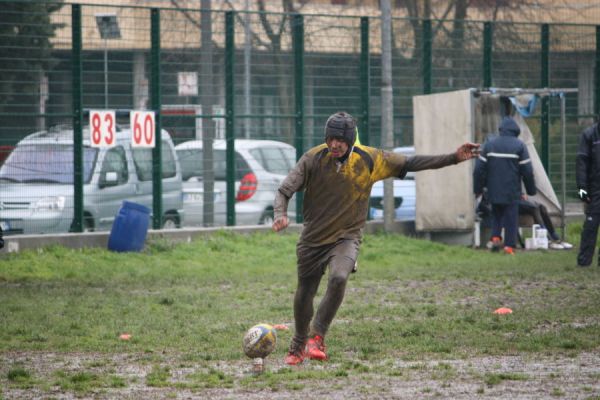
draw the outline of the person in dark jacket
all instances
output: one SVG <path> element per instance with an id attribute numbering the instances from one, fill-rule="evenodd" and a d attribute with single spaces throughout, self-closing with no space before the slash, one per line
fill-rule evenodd
<path id="1" fill-rule="evenodd" d="M 581 236 L 580 247 L 577 259 L 578 266 L 585 267 L 591 265 L 596 245 L 599 223 L 600 225 L 600 136 L 598 123 L 595 123 L 583 131 L 580 137 L 579 145 L 576 158 L 576 181 L 578 189 L 578 197 L 584 202 L 585 212 L 585 219 Z M 600 257 L 597 264 L 600 266 Z"/>
<path id="2" fill-rule="evenodd" d="M 518 232 L 518 203 L 521 197 L 521 182 L 523 181 L 527 194 L 532 196 L 536 194 L 536 189 L 531 161 L 526 146 L 518 137 L 520 133 L 520 128 L 513 118 L 507 116 L 502 119 L 499 128 L 499 136 L 493 137 L 484 144 L 476 164 L 473 176 L 474 180 L 474 192 L 477 197 L 481 196 L 486 187 L 488 198 L 492 206 L 492 251 L 498 251 L 502 246 L 501 234 L 503 227 L 505 231 L 504 242 L 504 251 L 508 254 L 514 254 Z"/>

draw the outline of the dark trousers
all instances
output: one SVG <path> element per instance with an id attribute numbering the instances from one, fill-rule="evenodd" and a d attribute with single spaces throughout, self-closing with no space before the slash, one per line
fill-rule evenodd
<path id="1" fill-rule="evenodd" d="M 560 239 L 559 235 L 555 232 L 554 226 L 546 208 L 543 204 L 534 203 L 530 201 L 526 200 L 521 200 L 518 204 L 519 215 L 528 215 L 534 218 L 534 223 L 539 225 L 548 230 L 548 234 L 552 240 L 558 240 Z"/>
<path id="2" fill-rule="evenodd" d="M 360 239 L 342 239 L 335 243 L 316 247 L 309 247 L 299 243 L 297 247 L 298 265 L 298 284 L 294 298 L 295 333 L 290 344 L 290 351 L 302 349 L 308 337 L 316 335 L 325 336 L 333 319 L 343 300 L 348 279 L 355 265 L 360 245 Z M 314 309 L 313 302 L 327 266 L 329 266 L 329 275 L 327 281 L 327 287 L 313 320 Z"/>
<path id="3" fill-rule="evenodd" d="M 598 230 L 600 223 L 600 214 L 587 214 L 583 225 L 583 229 L 581 235 L 580 247 L 577 259 L 578 265 L 583 266 L 587 266 L 591 265 L 596 245 Z"/>
<path id="4" fill-rule="evenodd" d="M 492 236 L 501 236 L 502 228 L 505 230 L 504 243 L 505 246 L 516 247 L 518 231 L 518 202 L 516 202 L 509 204 L 492 204 Z"/>

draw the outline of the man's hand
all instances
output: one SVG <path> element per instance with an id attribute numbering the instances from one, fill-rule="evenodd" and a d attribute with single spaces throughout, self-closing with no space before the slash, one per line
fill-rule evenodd
<path id="1" fill-rule="evenodd" d="M 457 149 L 456 153 L 457 161 L 462 162 L 470 159 L 475 158 L 479 155 L 480 149 L 480 144 L 468 142 L 462 145 Z"/>
<path id="2" fill-rule="evenodd" d="M 277 232 L 282 230 L 288 227 L 289 223 L 289 220 L 287 216 L 283 216 L 276 218 L 273 223 L 272 226 L 273 231 Z"/>
<path id="3" fill-rule="evenodd" d="M 581 201 L 588 203 L 591 203 L 591 199 L 588 194 L 586 190 L 582 188 L 581 187 L 578 191 L 578 195 Z"/>

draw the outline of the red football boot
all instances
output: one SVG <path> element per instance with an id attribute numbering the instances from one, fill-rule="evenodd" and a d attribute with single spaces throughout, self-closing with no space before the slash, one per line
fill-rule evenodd
<path id="1" fill-rule="evenodd" d="M 310 338 L 307 343 L 307 355 L 310 359 L 322 361 L 327 360 L 326 349 L 323 337 L 317 335 L 313 338 Z"/>
<path id="2" fill-rule="evenodd" d="M 288 365 L 290 365 L 294 366 L 300 364 L 304 361 L 305 356 L 305 352 L 300 350 L 295 350 L 297 351 L 290 350 L 286 356 L 284 360 L 284 362 Z"/>
<path id="3" fill-rule="evenodd" d="M 502 247 L 502 238 L 497 236 L 493 236 L 491 240 L 491 251 L 494 252 L 499 252 Z"/>

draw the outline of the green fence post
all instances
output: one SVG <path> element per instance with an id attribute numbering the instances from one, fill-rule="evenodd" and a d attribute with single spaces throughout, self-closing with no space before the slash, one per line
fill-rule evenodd
<path id="1" fill-rule="evenodd" d="M 82 39 L 81 6 L 73 3 L 72 8 L 72 95 L 73 117 L 74 173 L 74 212 L 71 230 L 75 232 L 83 232 L 83 135 L 82 84 Z"/>
<path id="2" fill-rule="evenodd" d="M 360 73 L 361 105 L 361 117 L 359 122 L 360 128 L 359 134 L 361 143 L 365 145 L 369 145 L 369 111 L 370 89 L 370 84 L 369 41 L 369 17 L 361 17 L 360 21 L 361 37 Z"/>
<path id="3" fill-rule="evenodd" d="M 483 34 L 484 34 L 483 41 L 483 84 L 484 88 L 488 88 L 492 87 L 492 62 L 493 40 L 493 26 L 491 22 L 485 22 Z"/>
<path id="4" fill-rule="evenodd" d="M 304 22 L 302 14 L 294 14 L 292 18 L 292 41 L 294 56 L 294 71 L 295 93 L 295 136 L 296 160 L 300 159 L 304 151 L 303 147 L 304 133 Z M 303 220 L 302 208 L 303 202 L 303 193 L 299 191 L 296 195 L 296 222 L 300 224 Z"/>
<path id="5" fill-rule="evenodd" d="M 594 92 L 594 117 L 597 118 L 600 114 L 600 26 L 596 26 L 596 41 L 595 64 Z"/>
<path id="6" fill-rule="evenodd" d="M 549 96 L 542 97 L 541 112 L 541 162 L 547 174 L 549 171 Z M 541 32 L 541 88 L 549 88 L 549 24 L 543 24 Z"/>
<path id="7" fill-rule="evenodd" d="M 422 48 L 423 55 L 422 64 L 423 86 L 423 94 L 430 94 L 432 89 L 432 29 L 431 20 L 423 20 L 422 27 L 422 35 L 423 39 L 422 43 L 423 49 Z"/>
<path id="8" fill-rule="evenodd" d="M 155 113 L 155 146 L 152 151 L 153 163 L 153 229 L 160 229 L 162 225 L 163 204 L 162 201 L 162 164 L 161 117 L 161 95 L 160 86 L 161 82 L 160 75 L 161 71 L 160 66 L 160 58 L 161 54 L 160 43 L 160 9 L 151 9 L 151 84 L 152 86 L 151 99 L 152 108 Z"/>
<path id="9" fill-rule="evenodd" d="M 228 11 L 225 15 L 225 82 L 225 119 L 226 125 L 225 129 L 226 137 L 226 181 L 227 203 L 227 225 L 232 226 L 236 224 L 235 205 L 235 131 L 234 84 L 234 62 L 235 50 L 234 11 Z"/>

